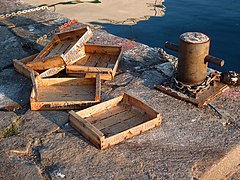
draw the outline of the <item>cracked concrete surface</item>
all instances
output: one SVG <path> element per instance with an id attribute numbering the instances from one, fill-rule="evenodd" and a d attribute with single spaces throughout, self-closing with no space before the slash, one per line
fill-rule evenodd
<path id="1" fill-rule="evenodd" d="M 98 150 L 88 141 L 68 124 L 68 111 L 29 111 L 29 99 L 31 87 L 30 80 L 15 72 L 12 65 L 12 59 L 20 59 L 41 50 L 46 42 L 27 50 L 21 46 L 25 43 L 32 42 L 42 35 L 56 28 L 65 18 L 52 12 L 44 11 L 38 13 L 28 14 L 21 17 L 10 18 L 0 21 L 0 46 L 3 50 L 0 56 L 0 132 L 16 119 L 20 118 L 18 135 L 0 139 L 0 179 L 59 179 L 64 175 L 66 179 L 198 179 L 206 170 L 210 168 L 229 151 L 239 144 L 240 128 L 240 88 L 232 88 L 210 102 L 215 107 L 224 115 L 221 119 L 211 110 L 207 107 L 199 108 L 166 95 L 152 88 L 157 83 L 163 83 L 167 77 L 155 67 L 165 62 L 159 57 L 157 48 L 152 48 L 142 44 L 112 35 L 100 29 L 93 30 L 94 34 L 89 43 L 100 44 L 121 45 L 125 49 L 115 80 L 103 82 L 102 93 L 103 101 L 122 94 L 127 91 L 142 100 L 158 111 L 162 116 L 163 122 L 161 126 L 127 140 L 104 151 Z M 7 12 L 26 8 L 30 6 L 19 1 L 5 1 L 1 2 L 0 12 Z M 238 171 L 227 179 L 240 179 Z M 72 28 L 82 27 L 84 24 L 76 24 Z"/>

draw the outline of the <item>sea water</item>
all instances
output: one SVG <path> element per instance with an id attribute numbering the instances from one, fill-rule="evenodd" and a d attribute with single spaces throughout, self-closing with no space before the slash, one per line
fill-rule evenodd
<path id="1" fill-rule="evenodd" d="M 103 23 L 96 23 L 102 25 L 104 29 L 113 34 L 123 37 L 136 40 L 137 41 L 148 45 L 152 47 L 163 47 L 165 42 L 168 41 L 178 44 L 180 35 L 185 32 L 194 31 L 205 33 L 210 37 L 211 43 L 210 54 L 225 60 L 225 64 L 224 67 L 220 67 L 212 65 L 209 66 L 224 72 L 234 70 L 240 73 L 240 0 L 227 0 L 229 1 L 221 0 L 214 1 L 204 0 L 165 0 L 164 4 L 165 8 L 165 15 L 161 17 L 151 16 L 149 20 L 139 22 L 133 25 L 119 25 Z M 178 55 L 170 50 L 169 50 L 166 51 L 169 53 Z"/>

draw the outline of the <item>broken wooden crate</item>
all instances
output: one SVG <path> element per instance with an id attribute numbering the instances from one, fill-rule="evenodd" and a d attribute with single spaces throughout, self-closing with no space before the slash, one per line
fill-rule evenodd
<path id="1" fill-rule="evenodd" d="M 20 60 L 13 60 L 14 67 L 17 72 L 21 74 L 30 79 L 31 79 L 31 73 L 33 72 L 35 76 L 39 75 L 42 78 L 46 77 L 50 77 L 56 74 L 66 68 L 65 67 L 65 66 L 58 67 L 47 69 L 49 70 L 43 71 L 44 72 L 34 70 L 27 66 L 26 64 L 33 61 L 37 56 L 39 54 L 37 54 L 27 57 Z"/>
<path id="2" fill-rule="evenodd" d="M 86 74 L 85 77 L 88 78 L 95 78 L 97 73 L 100 73 L 100 78 L 104 80 L 110 80 L 114 79 L 119 63 L 122 53 L 122 47 L 118 46 L 112 46 L 92 45 L 88 44 L 86 45 L 85 46 L 85 50 L 86 56 L 82 58 L 72 65 L 67 65 L 66 68 L 66 73 L 70 76 L 79 76 L 79 74 Z"/>
<path id="3" fill-rule="evenodd" d="M 34 70 L 46 70 L 50 68 L 59 67 L 66 65 L 69 65 L 74 63 L 81 58 L 85 56 L 85 52 L 84 45 L 92 36 L 92 31 L 87 27 L 80 29 L 56 34 L 49 44 L 37 55 L 33 62 L 26 63 L 28 64 L 26 65 Z"/>
<path id="4" fill-rule="evenodd" d="M 136 135 L 140 134 L 143 132 L 158 126 L 161 124 L 161 118 L 159 113 L 144 103 L 132 96 L 125 93 L 124 95 L 99 104 L 77 112 L 70 111 L 69 116 L 70 124 L 84 136 L 95 145 L 99 148 L 102 149 L 108 148 L 110 146 L 121 142 Z"/>
<path id="5" fill-rule="evenodd" d="M 76 109 L 82 109 L 83 107 L 87 107 L 100 102 L 101 92 L 101 84 L 100 77 L 88 79 L 84 78 L 46 78 L 42 79 L 40 76 L 34 77 L 33 72 L 31 75 L 33 86 L 30 99 L 31 110 L 53 110 Z"/>

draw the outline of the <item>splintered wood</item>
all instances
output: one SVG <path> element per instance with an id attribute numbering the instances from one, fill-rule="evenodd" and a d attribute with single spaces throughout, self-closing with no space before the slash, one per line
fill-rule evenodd
<path id="1" fill-rule="evenodd" d="M 148 106 L 139 100 L 125 93 L 124 95 L 88 108 L 77 112 L 71 111 L 69 118 L 71 125 L 81 133 L 95 145 L 99 148 L 102 149 L 108 148 L 110 146 L 121 142 L 136 135 L 160 125 L 161 123 L 161 118 L 159 113 Z M 83 127 L 89 127 L 87 130 Z"/>
<path id="2" fill-rule="evenodd" d="M 73 76 L 79 76 L 79 74 L 86 74 L 85 77 L 88 78 L 95 78 L 97 73 L 101 73 L 100 78 L 104 80 L 112 80 L 115 76 L 122 53 L 122 48 L 118 46 L 109 46 L 91 45 L 87 44 L 89 45 L 85 45 L 85 50 L 86 56 L 82 58 L 72 65 L 70 65 L 66 66 L 66 71 L 68 75 Z"/>
<path id="3" fill-rule="evenodd" d="M 80 109 L 100 102 L 100 78 L 93 79 L 77 78 L 48 78 L 42 79 L 38 76 L 36 79 L 33 75 L 32 77 L 33 85 L 33 89 L 31 95 L 30 103 L 31 107 L 31 110 L 49 110 L 53 109 L 57 110 L 68 109 Z"/>

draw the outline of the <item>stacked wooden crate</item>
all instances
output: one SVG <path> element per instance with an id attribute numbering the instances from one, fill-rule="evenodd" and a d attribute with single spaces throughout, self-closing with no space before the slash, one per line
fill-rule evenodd
<path id="1" fill-rule="evenodd" d="M 114 77 L 119 63 L 122 52 L 122 47 L 116 46 L 86 45 L 86 42 L 91 38 L 93 34 L 89 27 L 79 29 L 62 33 L 56 34 L 48 45 L 38 54 L 19 60 L 14 60 L 14 65 L 16 70 L 27 77 L 32 79 L 33 87 L 30 100 L 31 110 L 43 110 L 82 109 L 83 107 L 87 107 L 100 102 L 101 98 L 101 80 L 112 80 Z M 65 74 L 61 77 L 51 77 L 66 69 Z"/>
<path id="2" fill-rule="evenodd" d="M 85 44 L 94 33 L 87 27 L 82 29 L 61 33 L 55 35 L 50 43 L 38 54 L 19 60 L 14 60 L 14 68 L 20 73 L 31 79 L 33 86 L 30 99 L 31 110 L 68 110 L 88 108 L 78 112 L 70 111 L 69 116 L 70 124 L 100 149 L 104 149 L 108 147 L 152 128 L 160 125 L 161 119 L 160 114 L 144 103 L 128 94 L 116 98 L 99 104 L 95 105 L 101 101 L 101 80 L 113 80 L 117 70 L 122 53 L 122 47 L 116 46 L 108 46 Z"/>

